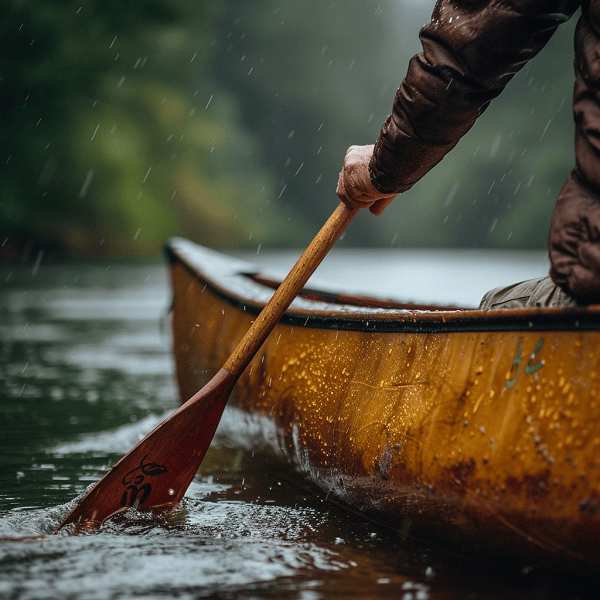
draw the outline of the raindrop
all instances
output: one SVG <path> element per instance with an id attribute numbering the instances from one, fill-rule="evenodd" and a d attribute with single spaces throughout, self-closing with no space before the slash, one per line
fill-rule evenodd
<path id="1" fill-rule="evenodd" d="M 87 175 L 83 183 L 82 187 L 80 191 L 79 196 L 80 199 L 85 197 L 88 191 L 90 185 L 92 181 L 94 175 L 94 171 L 90 170 Z"/>
<path id="2" fill-rule="evenodd" d="M 551 120 L 549 120 L 545 127 L 544 126 L 543 132 L 541 136 L 539 141 L 541 142 L 543 139 L 549 126 L 551 122 Z"/>
<path id="3" fill-rule="evenodd" d="M 490 152 L 490 158 L 495 158 L 498 152 L 500 145 L 502 141 L 502 135 L 498 134 L 495 139 L 492 145 Z"/>
<path id="4" fill-rule="evenodd" d="M 37 275 L 38 272 L 42 262 L 44 255 L 44 250 L 40 250 L 35 261 L 34 265 L 32 269 L 32 274 L 33 276 Z"/>
<path id="5" fill-rule="evenodd" d="M 452 187 L 445 200 L 444 199 L 443 207 L 447 207 L 451 205 L 457 193 L 460 186 L 460 182 L 455 182 Z"/>
<path id="6" fill-rule="evenodd" d="M 520 180 L 515 190 L 514 194 L 515 196 L 518 192 L 520 188 L 522 182 Z"/>

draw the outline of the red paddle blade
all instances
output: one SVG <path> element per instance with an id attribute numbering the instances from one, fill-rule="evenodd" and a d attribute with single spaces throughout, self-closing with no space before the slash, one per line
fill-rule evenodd
<path id="1" fill-rule="evenodd" d="M 208 384 L 158 426 L 113 466 L 109 472 L 90 489 L 66 518 L 60 523 L 55 532 L 67 525 L 72 525 L 76 530 L 96 528 L 110 517 L 131 507 L 143 510 L 165 510 L 175 507 L 184 495 L 199 467 L 214 435 L 230 393 L 237 379 L 222 368 Z"/>

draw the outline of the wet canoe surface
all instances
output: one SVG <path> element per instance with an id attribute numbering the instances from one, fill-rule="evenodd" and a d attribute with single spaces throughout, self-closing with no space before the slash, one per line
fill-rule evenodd
<path id="1" fill-rule="evenodd" d="M 600 558 L 600 411 L 597 394 L 600 313 L 595 309 L 499 311 L 487 312 L 438 307 L 422 307 L 312 292 L 295 302 L 242 376 L 230 401 L 247 430 L 331 498 L 360 513 L 406 533 L 431 537 L 473 552 L 570 567 L 597 568 Z M 181 397 L 186 400 L 221 367 L 273 291 L 269 276 L 257 275 L 252 266 L 175 239 L 168 248 L 172 274 L 174 352 Z"/>

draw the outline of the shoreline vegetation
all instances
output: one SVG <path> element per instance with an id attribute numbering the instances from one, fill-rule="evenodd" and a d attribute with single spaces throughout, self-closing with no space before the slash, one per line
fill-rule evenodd
<path id="1" fill-rule="evenodd" d="M 418 29 L 428 19 L 434 0 L 421 3 L 352 0 L 341 5 L 304 0 L 283 7 L 271 0 L 192 3 L 186 0 L 147 0 L 125 7 L 113 0 L 90 0 L 76 6 L 51 0 L 14 1 L 0 24 L 0 121 L 4 135 L 0 148 L 0 262 L 35 264 L 38 259 L 159 258 L 166 239 L 177 234 L 211 247 L 243 249 L 305 247 L 336 204 L 335 185 L 347 145 L 374 142 L 411 56 L 419 50 Z M 350 247 L 434 247 L 544 249 L 549 220 L 557 194 L 572 166 L 572 34 L 576 16 L 514 80 L 446 159 L 414 188 L 392 203 L 383 219 L 360 214 L 341 244 Z"/>

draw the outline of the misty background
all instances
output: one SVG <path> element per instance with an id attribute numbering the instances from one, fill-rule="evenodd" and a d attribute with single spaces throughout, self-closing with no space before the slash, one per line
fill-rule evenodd
<path id="1" fill-rule="evenodd" d="M 165 240 L 176 234 L 215 248 L 262 249 L 306 246 L 338 203 L 334 188 L 347 146 L 375 142 L 411 56 L 420 50 L 418 31 L 429 18 L 434 0 L 139 0 L 131 3 L 112 0 L 0 0 L 0 259 L 23 262 L 66 258 L 158 258 Z M 542 53 L 521 71 L 449 156 L 414 188 L 396 199 L 381 218 L 362 212 L 341 241 L 346 247 L 424 247 L 545 249 L 549 221 L 556 197 L 573 165 L 573 127 L 571 110 L 574 19 L 562 26 Z"/>

